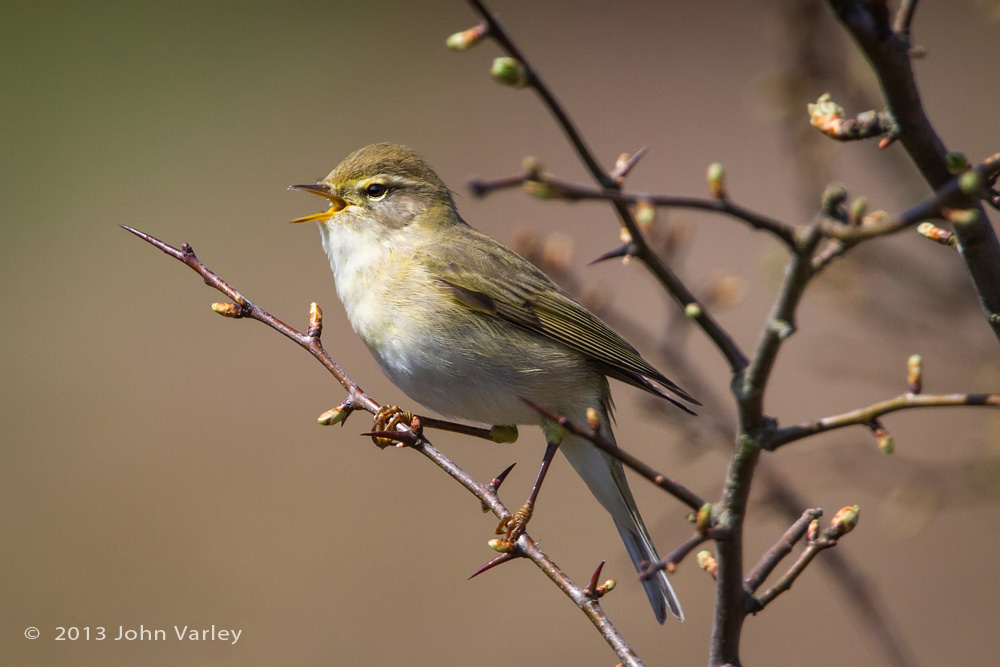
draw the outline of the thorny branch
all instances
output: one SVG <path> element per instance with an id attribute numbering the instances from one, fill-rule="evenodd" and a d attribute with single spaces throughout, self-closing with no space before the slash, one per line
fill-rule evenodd
<path id="1" fill-rule="evenodd" d="M 546 194 L 572 200 L 603 199 L 610 201 L 631 239 L 624 252 L 641 260 L 721 351 L 734 375 L 732 385 L 739 412 L 738 432 L 722 498 L 714 506 L 619 450 L 612 454 L 698 511 L 698 531 L 655 567 L 669 568 L 702 542 L 714 539 L 718 548 L 717 599 L 710 658 L 711 665 L 739 665 L 740 632 L 746 615 L 761 609 L 790 586 L 819 551 L 830 547 L 857 522 L 857 508 L 844 508 L 822 534 L 810 537 L 801 556 L 775 586 L 746 602 L 815 521 L 818 510 L 807 510 L 744 578 L 742 533 L 751 485 L 760 453 L 808 436 L 859 423 L 875 430 L 880 416 L 896 410 L 943 405 L 998 405 L 998 395 L 920 396 L 913 393 L 844 414 L 779 429 L 775 420 L 764 413 L 763 395 L 782 344 L 795 330 L 795 313 L 807 284 L 832 260 L 865 239 L 897 231 L 929 217 L 941 217 L 953 223 L 961 252 L 972 276 L 991 325 L 1000 337 L 1000 247 L 979 200 L 1000 201 L 992 186 L 1000 169 L 1000 154 L 956 178 L 948 171 L 945 148 L 924 114 L 910 66 L 910 32 L 917 0 L 904 0 L 891 28 L 885 4 L 847 0 L 828 0 L 868 58 L 885 92 L 888 110 L 883 114 L 865 114 L 852 121 L 823 122 L 825 129 L 840 137 L 897 136 L 936 192 L 915 208 L 879 222 L 854 226 L 827 215 L 819 215 L 814 223 L 796 228 L 742 208 L 718 193 L 714 200 L 624 192 L 620 183 L 638 156 L 611 173 L 605 172 L 554 95 L 481 0 L 468 0 L 482 18 L 479 33 L 491 38 L 524 67 L 524 83 L 539 95 L 599 187 L 586 189 L 535 173 L 479 185 L 482 192 L 529 183 L 548 187 Z M 648 244 L 628 204 L 696 208 L 730 215 L 781 240 L 793 253 L 782 286 L 751 360 Z M 308 350 L 348 389 L 348 398 L 337 409 L 347 414 L 359 408 L 376 414 L 380 408 L 338 366 L 320 344 L 321 320 L 318 315 L 306 334 L 295 331 L 252 303 L 202 265 L 188 245 L 178 250 L 131 228 L 125 228 L 191 267 L 234 302 L 218 309 L 228 316 L 257 318 Z M 525 534 L 518 540 L 516 556 L 531 558 L 588 616 L 626 665 L 641 664 L 597 605 L 596 571 L 589 586 L 577 588 Z M 476 496 L 500 518 L 509 514 L 495 493 L 502 476 L 485 486 L 465 474 L 420 434 L 400 425 L 392 436 L 424 454 Z M 563 426 L 602 446 L 600 434 L 563 419 Z M 955 209 L 974 213 L 956 216 Z"/>
<path id="2" fill-rule="evenodd" d="M 601 200 L 637 204 L 646 204 L 656 207 L 682 208 L 702 210 L 728 215 L 742 220 L 755 229 L 770 233 L 791 249 L 795 243 L 795 230 L 791 226 L 750 210 L 732 201 L 727 196 L 711 199 L 623 191 L 619 188 L 591 187 L 571 183 L 540 172 L 528 172 L 523 175 L 492 180 L 471 179 L 468 185 L 475 196 L 484 196 L 498 190 L 532 184 L 543 186 L 530 191 L 541 199 L 561 199 L 569 201 Z"/>
<path id="3" fill-rule="evenodd" d="M 184 244 L 178 249 L 136 229 L 123 225 L 123 228 L 188 266 L 202 277 L 207 285 L 221 292 L 234 302 L 234 308 L 214 308 L 229 317 L 253 319 L 263 323 L 294 341 L 313 355 L 341 384 L 348 392 L 348 398 L 338 408 L 349 412 L 359 408 L 376 415 L 382 407 L 362 391 L 358 385 L 347 375 L 324 349 L 321 342 L 322 316 L 318 308 L 311 309 L 309 332 L 304 334 L 287 325 L 254 304 L 207 267 L 198 259 L 190 245 Z M 613 625 L 597 601 L 598 596 L 584 587 L 577 586 L 537 545 L 526 532 L 516 542 L 516 555 L 530 560 L 550 578 L 587 616 L 625 665 L 640 667 L 642 662 Z M 402 423 L 398 428 L 402 440 L 429 459 L 481 501 L 484 507 L 501 519 L 511 514 L 497 496 L 496 488 L 499 484 L 485 485 L 474 479 L 422 436 L 414 437 Z"/>
<path id="4" fill-rule="evenodd" d="M 718 546 L 716 615 L 709 662 L 713 665 L 739 665 L 740 632 L 746 614 L 742 556 L 742 533 L 751 483 L 761 451 L 774 438 L 777 421 L 764 413 L 763 396 L 783 342 L 796 331 L 796 312 L 807 285 L 832 261 L 848 251 L 863 239 L 852 237 L 858 227 L 845 216 L 840 226 L 836 194 L 824 199 L 824 208 L 812 224 L 795 229 L 762 217 L 741 215 L 734 209 L 715 204 L 712 208 L 736 217 L 781 239 L 793 253 L 778 297 L 767 320 L 754 355 L 748 360 L 738 348 L 722 346 L 732 338 L 713 321 L 703 328 L 728 360 L 734 375 L 732 386 L 739 412 L 739 429 L 722 499 L 713 510 L 707 527 Z M 704 311 L 674 274 L 663 276 L 663 263 L 651 252 L 626 204 L 649 205 L 692 204 L 676 199 L 655 201 L 651 196 L 631 197 L 622 192 L 621 183 L 602 171 L 560 105 L 506 33 L 480 0 L 469 0 L 482 17 L 481 35 L 491 37 L 525 69 L 520 84 L 537 90 L 600 187 L 596 190 L 572 186 L 529 168 L 525 176 L 471 183 L 476 194 L 524 184 L 531 193 L 544 198 L 611 200 L 631 240 L 623 248 L 607 253 L 604 257 L 629 255 L 641 259 L 688 312 L 698 316 Z M 842 139 L 884 135 L 883 145 L 900 135 L 913 155 L 914 137 L 905 133 L 913 127 L 912 118 L 901 118 L 891 99 L 885 113 L 864 114 L 854 121 L 844 121 L 838 107 L 833 114 L 823 114 L 822 129 Z M 765 602 L 789 585 L 819 549 L 815 544 L 778 586 L 764 595 Z M 942 214 L 942 202 L 952 203 L 946 179 L 931 183 L 939 190 L 932 204 L 918 213 Z M 879 39 L 886 39 L 888 12 L 881 4 L 870 6 L 880 30 Z M 897 16 L 908 43 L 913 2 Z M 969 180 L 957 182 L 964 205 L 970 196 Z M 724 189 L 709 177 L 716 199 L 725 202 Z M 682 553 L 689 552 L 701 537 L 694 537 L 682 546 Z M 871 233 L 862 224 L 863 235 L 879 236 L 896 228 Z M 752 572 L 754 578 L 766 576 L 765 567 Z M 993 193 L 977 184 L 983 198 Z M 924 128 L 933 136 L 929 123 L 923 118 Z M 919 115 L 919 97 L 914 97 Z"/>

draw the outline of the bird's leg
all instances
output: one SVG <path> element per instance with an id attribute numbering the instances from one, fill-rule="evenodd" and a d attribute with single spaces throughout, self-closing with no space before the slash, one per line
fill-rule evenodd
<path id="1" fill-rule="evenodd" d="M 401 423 L 408 425 L 412 424 L 414 420 L 414 414 L 404 411 L 398 406 L 382 406 L 374 417 L 374 421 L 373 432 L 380 432 L 395 430 L 396 426 Z M 394 444 L 393 440 L 375 435 L 372 435 L 372 439 L 375 444 L 382 448 Z"/>
<path id="2" fill-rule="evenodd" d="M 513 514 L 502 519 L 495 532 L 498 535 L 504 535 L 503 542 L 512 546 L 524 531 L 526 526 L 532 515 L 535 502 L 542 483 L 549 467 L 558 449 L 561 439 L 557 440 L 550 440 L 548 444 L 538 473 L 535 482 L 529 495 L 523 506 Z"/>

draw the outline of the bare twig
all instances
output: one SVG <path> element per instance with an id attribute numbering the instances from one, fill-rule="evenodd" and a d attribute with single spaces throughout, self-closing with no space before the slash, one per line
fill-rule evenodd
<path id="1" fill-rule="evenodd" d="M 852 530 L 857 521 L 857 507 L 842 508 L 834 517 L 830 525 L 813 541 L 809 542 L 801 555 L 793 565 L 777 584 L 760 595 L 755 597 L 754 611 L 760 611 L 782 593 L 788 590 L 809 564 L 821 551 L 836 546 L 838 539 Z M 846 519 L 839 522 L 838 519 Z"/>
<path id="2" fill-rule="evenodd" d="M 766 448 L 772 450 L 795 441 L 820 433 L 849 426 L 860 425 L 867 426 L 883 415 L 900 410 L 918 408 L 968 406 L 983 406 L 996 407 L 1000 406 L 1000 394 L 976 394 L 920 395 L 908 393 L 869 406 L 845 413 L 779 429 L 766 442 Z"/>
<path id="3" fill-rule="evenodd" d="M 761 559 L 747 575 L 744 581 L 744 587 L 749 593 L 754 593 L 783 558 L 789 554 L 796 543 L 803 538 L 812 521 L 822 516 L 822 509 L 808 509 L 803 512 L 802 516 L 791 525 L 778 542 L 762 555 Z"/>
<path id="4" fill-rule="evenodd" d="M 599 200 L 637 204 L 641 202 L 657 207 L 704 210 L 730 216 L 741 220 L 754 229 L 768 232 L 780 240 L 789 248 L 795 248 L 795 230 L 791 226 L 745 208 L 726 198 L 700 198 L 625 191 L 615 189 L 580 185 L 557 179 L 547 174 L 534 174 L 528 173 L 518 177 L 507 177 L 488 181 L 476 179 L 469 180 L 469 187 L 476 196 L 483 196 L 495 191 L 534 183 L 545 187 L 536 191 L 540 197 L 571 201 Z"/>
<path id="5" fill-rule="evenodd" d="M 647 579 L 651 577 L 659 570 L 663 570 L 669 573 L 673 573 L 680 562 L 694 549 L 705 542 L 721 537 L 718 531 L 709 530 L 705 532 L 696 532 L 683 542 L 666 556 L 657 561 L 646 566 L 640 574 L 640 578 Z"/>

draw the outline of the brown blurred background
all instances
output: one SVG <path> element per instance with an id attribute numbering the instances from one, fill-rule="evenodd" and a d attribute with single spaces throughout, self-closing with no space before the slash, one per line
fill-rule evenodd
<path id="1" fill-rule="evenodd" d="M 514 174 L 529 153 L 558 175 L 585 181 L 585 174 L 537 98 L 491 82 L 492 43 L 460 55 L 444 49 L 444 38 L 476 21 L 464 2 L 306 2 L 54 3 L 11 1 L 0 8 L 3 315 L 0 654 L 8 665 L 304 665 L 615 664 L 616 659 L 580 613 L 528 563 L 517 562 L 466 583 L 466 577 L 494 554 L 485 546 L 496 520 L 422 457 L 404 449 L 380 451 L 359 434 L 369 423 L 358 414 L 342 429 L 317 427 L 314 418 L 343 399 L 343 391 L 309 356 L 260 324 L 221 319 L 207 307 L 221 298 L 190 271 L 116 227 L 125 222 L 175 244 L 191 242 L 201 259 L 253 300 L 294 326 L 304 327 L 310 300 L 326 308 L 326 347 L 377 401 L 406 404 L 347 326 L 315 231 L 286 221 L 318 210 L 315 200 L 284 188 L 323 177 L 348 152 L 373 141 L 404 142 L 426 156 L 457 193 L 460 210 L 473 225 L 508 243 L 523 229 L 572 235 L 572 280 L 614 305 L 604 311 L 671 375 L 656 342 L 669 331 L 716 394 L 725 397 L 728 373 L 699 333 L 672 329 L 674 307 L 640 266 L 586 263 L 618 241 L 609 207 L 540 202 L 514 191 L 478 201 L 466 193 L 465 177 Z M 876 208 L 897 210 L 927 194 L 898 146 L 879 153 L 872 142 L 835 146 L 808 130 L 805 105 L 828 90 L 854 114 L 879 103 L 870 76 L 822 3 L 495 1 L 493 5 L 609 167 L 619 153 L 649 147 L 629 187 L 680 194 L 705 194 L 705 165 L 723 161 L 734 200 L 790 222 L 808 221 L 823 183 L 837 178 Z M 861 524 L 836 550 L 862 570 L 877 603 L 919 665 L 975 663 L 1000 651 L 995 604 L 1000 599 L 997 416 L 983 409 L 897 413 L 884 420 L 897 439 L 897 454 L 881 456 L 865 429 L 846 430 L 765 456 L 763 467 L 831 516 L 841 505 L 861 504 Z M 956 254 L 910 234 L 871 244 L 812 286 L 768 394 L 768 410 L 785 424 L 851 409 L 903 391 L 907 355 L 924 355 L 928 393 L 998 390 L 997 343 L 981 318 Z M 619 585 L 604 606 L 648 665 L 705 664 L 713 586 L 691 560 L 674 577 L 689 621 L 657 626 L 612 526 L 567 465 L 557 460 L 530 531 L 571 576 L 582 582 L 602 558 Z M 977 160 L 999 149 L 996 4 L 965 0 L 920 3 L 914 35 L 929 55 L 916 66 L 929 114 L 948 146 Z M 823 568 L 814 566 L 791 591 L 744 627 L 745 664 L 885 665 L 864 623 Z M 723 274 L 736 277 L 745 296 L 716 313 L 744 347 L 752 349 L 781 272 L 783 251 L 770 239 L 723 218 L 679 212 L 659 219 L 691 233 L 675 267 L 702 294 Z M 711 499 L 718 495 L 726 461 L 716 440 L 696 436 L 697 423 L 651 412 L 637 391 L 618 385 L 620 443 Z M 504 496 L 513 506 L 526 494 L 542 451 L 538 430 L 525 428 L 518 444 L 501 446 L 434 433 L 434 443 L 482 480 L 519 461 Z M 683 507 L 636 479 L 632 484 L 662 553 L 690 534 Z M 53 641 L 56 626 L 103 626 L 115 637 L 119 626 L 169 629 L 167 642 Z M 748 530 L 747 560 L 752 563 L 788 526 L 758 488 Z M 239 643 L 176 641 L 172 626 L 241 629 Z M 706 419 L 732 419 L 731 405 L 714 406 L 709 394 Z M 28 625 L 42 631 L 34 642 L 22 636 Z"/>

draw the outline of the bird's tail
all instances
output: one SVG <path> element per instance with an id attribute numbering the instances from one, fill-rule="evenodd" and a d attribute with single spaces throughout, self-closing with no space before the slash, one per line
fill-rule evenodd
<path id="1" fill-rule="evenodd" d="M 607 455 L 584 438 L 567 433 L 560 446 L 561 450 L 601 504 L 612 516 L 630 557 L 637 571 L 641 571 L 643 561 L 654 562 L 659 558 L 630 491 L 621 462 Z M 683 621 L 684 617 L 678 600 L 665 572 L 660 570 L 653 577 L 641 580 L 659 623 L 665 622 L 667 608 L 676 617 Z M 614 441 L 606 411 L 602 418 L 602 433 Z"/>

